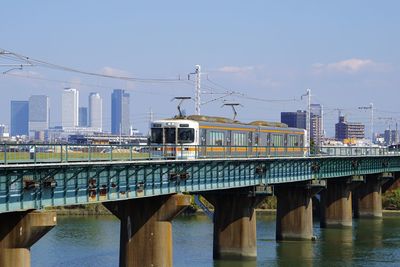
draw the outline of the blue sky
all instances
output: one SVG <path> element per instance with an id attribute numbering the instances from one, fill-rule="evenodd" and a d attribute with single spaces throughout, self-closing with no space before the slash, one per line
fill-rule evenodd
<path id="1" fill-rule="evenodd" d="M 238 119 L 245 121 L 258 120 L 280 120 L 280 111 L 288 111 L 305 108 L 306 103 L 299 98 L 307 88 L 312 88 L 313 102 L 324 104 L 326 111 L 326 128 L 329 135 L 333 134 L 333 126 L 337 119 L 337 108 L 342 109 L 350 121 L 369 122 L 369 113 L 356 108 L 373 102 L 376 108 L 376 118 L 393 118 L 391 128 L 400 114 L 398 102 L 400 29 L 399 1 L 204 1 L 198 2 L 176 1 L 69 1 L 4 1 L 0 10 L 0 48 L 13 51 L 33 58 L 92 72 L 150 78 L 186 78 L 187 74 L 194 71 L 194 65 L 200 64 L 203 70 L 204 102 L 212 100 L 220 96 L 212 93 L 231 90 L 245 94 L 248 99 L 237 95 L 226 97 L 225 101 L 241 103 Z M 31 67 L 0 74 L 0 87 L 2 91 L 0 123 L 9 123 L 10 99 L 24 100 L 32 94 L 46 94 L 50 96 L 52 125 L 60 123 L 61 92 L 64 87 L 73 86 L 80 90 L 82 105 L 86 105 L 89 92 L 98 91 L 104 99 L 104 126 L 110 127 L 110 96 L 113 88 L 129 89 L 131 96 L 131 121 L 135 127 L 145 131 L 150 107 L 158 118 L 168 117 L 176 113 L 176 104 L 170 101 L 173 96 L 194 95 L 194 88 L 190 83 L 182 81 L 175 83 L 136 83 L 88 76 L 37 67 Z M 202 106 L 203 113 L 208 115 L 231 116 L 231 110 L 222 107 L 222 98 Z M 381 130 L 389 125 L 390 119 L 376 119 L 377 129 Z M 188 113 L 193 113 L 194 103 L 188 102 L 184 105 Z M 248 98 L 274 100 L 297 100 L 280 102 L 256 101 Z M 9 69 L 0 66 L 1 73 Z"/>

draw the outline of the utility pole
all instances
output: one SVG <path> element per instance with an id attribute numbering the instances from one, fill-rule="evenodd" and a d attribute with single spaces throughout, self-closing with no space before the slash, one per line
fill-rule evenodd
<path id="1" fill-rule="evenodd" d="M 195 111 L 196 115 L 200 115 L 201 113 L 200 109 L 201 101 L 201 67 L 200 65 L 196 65 L 195 68 L 195 72 L 193 73 L 189 73 L 188 76 L 188 80 L 190 80 L 190 75 L 194 75 L 196 76 L 195 85 Z"/>
<path id="2" fill-rule="evenodd" d="M 373 104 L 374 103 L 370 103 L 369 106 L 366 106 L 358 107 L 358 109 L 367 110 L 371 110 L 370 125 L 371 142 L 371 145 L 374 141 L 374 128 L 373 130 L 374 124 L 374 114 L 373 109 L 374 111 Z"/>
<path id="3" fill-rule="evenodd" d="M 309 150 L 310 148 L 310 132 L 311 114 L 311 89 L 307 89 L 305 95 L 302 95 L 302 97 L 305 96 L 307 96 L 307 106 L 306 123 L 306 129 L 307 135 L 306 146 Z M 309 152 L 310 154 L 310 151 Z"/>

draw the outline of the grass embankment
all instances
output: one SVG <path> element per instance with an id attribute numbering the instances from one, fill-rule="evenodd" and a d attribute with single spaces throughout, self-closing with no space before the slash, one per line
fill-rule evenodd
<path id="1" fill-rule="evenodd" d="M 62 206 L 50 208 L 47 209 L 49 210 L 53 210 L 57 212 L 57 215 L 76 215 L 80 216 L 97 215 L 112 215 L 112 213 L 101 204 L 99 203 L 92 203 L 94 204 L 80 205 L 66 206 Z"/>
<path id="2" fill-rule="evenodd" d="M 98 203 L 92 203 L 94 204 L 80 205 L 55 207 L 51 210 L 56 210 L 58 215 L 80 215 L 84 216 L 91 215 L 112 215 L 102 204 Z M 383 194 L 382 199 L 383 209 L 388 210 L 393 210 L 400 211 L 400 188 L 395 190 L 389 191 Z M 258 206 L 258 210 L 261 211 L 275 210 L 277 205 L 277 201 L 275 196 L 269 196 Z M 201 212 L 201 210 L 192 199 L 192 204 L 185 210 L 184 214 L 192 214 L 197 212 Z M 203 198 L 201 198 L 203 203 L 211 210 L 213 210 L 213 206 Z"/>
<path id="3" fill-rule="evenodd" d="M 382 201 L 383 208 L 389 210 L 400 210 L 400 189 L 396 189 L 396 190 L 387 191 L 387 192 L 383 194 Z"/>

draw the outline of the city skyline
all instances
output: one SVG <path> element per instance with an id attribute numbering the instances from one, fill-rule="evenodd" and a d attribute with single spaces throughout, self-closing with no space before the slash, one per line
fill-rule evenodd
<path id="1" fill-rule="evenodd" d="M 396 52 L 400 42 L 397 25 L 400 19 L 396 11 L 400 6 L 397 1 L 387 1 L 386 4 L 340 1 L 333 3 L 323 3 L 316 1 L 301 3 L 295 1 L 275 2 L 255 1 L 250 4 L 226 2 L 205 2 L 195 10 L 178 2 L 162 3 L 156 7 L 148 3 L 135 4 L 124 0 L 117 6 L 110 3 L 93 4 L 73 0 L 67 3 L 26 3 L 23 8 L 15 3 L 9 3 L 3 7 L 2 48 L 45 61 L 79 70 L 113 76 L 147 78 L 154 80 L 146 82 L 135 80 L 111 79 L 45 68 L 39 65 L 17 69 L 1 67 L 2 86 L 6 92 L 0 101 L 0 105 L 5 106 L 13 99 L 20 99 L 28 93 L 49 95 L 51 107 L 59 104 L 60 92 L 65 87 L 78 88 L 82 94 L 88 94 L 94 90 L 106 97 L 103 104 L 104 116 L 104 129 L 111 130 L 111 102 L 107 99 L 112 88 L 122 88 L 131 94 L 131 107 L 130 119 L 135 128 L 146 131 L 148 123 L 148 112 L 151 108 L 157 119 L 170 117 L 176 114 L 176 104 L 170 101 L 175 96 L 194 96 L 193 76 L 189 82 L 186 75 L 194 72 L 196 63 L 202 66 L 202 114 L 231 117 L 230 109 L 221 108 L 223 101 L 243 104 L 238 110 L 238 119 L 244 122 L 258 120 L 279 121 L 280 110 L 306 110 L 306 102 L 300 98 L 307 88 L 312 88 L 312 101 L 324 105 L 326 131 L 329 136 L 334 136 L 334 125 L 337 120 L 337 109 L 341 109 L 352 120 L 364 123 L 369 133 L 369 112 L 356 109 L 374 102 L 376 132 L 381 132 L 390 125 L 379 117 L 399 117 L 400 113 L 395 98 L 400 80 L 397 74 L 400 68 L 400 58 Z M 51 125 L 61 125 L 61 111 L 53 111 Z M 183 104 L 187 114 L 194 114 L 194 105 L 188 101 Z M 0 123 L 7 122 L 10 114 L 8 109 L 0 115 Z M 10 15 L 17 12 L 22 15 L 18 22 Z M 76 13 L 72 24 L 68 14 L 75 13 L 77 6 L 80 11 Z M 241 94 L 229 94 L 219 99 L 225 91 L 235 91 Z M 180 79 L 180 82 L 159 82 L 163 79 Z M 120 14 L 116 20 L 103 20 L 115 14 Z M 52 47 L 53 40 L 63 40 Z M 87 16 L 97 10 L 98 16 Z M 82 106 L 89 106 L 84 97 Z M 64 38 L 66 33 L 76 38 Z M 139 39 L 132 36 L 146 36 Z M 59 9 L 67 11 L 60 14 Z"/>

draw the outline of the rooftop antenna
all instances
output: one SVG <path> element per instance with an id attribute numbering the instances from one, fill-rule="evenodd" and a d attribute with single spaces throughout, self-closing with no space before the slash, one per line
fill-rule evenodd
<path id="1" fill-rule="evenodd" d="M 192 98 L 191 97 L 181 96 L 177 96 L 179 97 L 175 97 L 170 101 L 176 100 L 180 100 L 180 101 L 177 107 L 179 113 L 179 117 L 183 117 L 183 114 L 181 108 L 181 104 L 182 104 L 184 100 L 188 100 Z"/>
<path id="2" fill-rule="evenodd" d="M 227 106 L 231 106 L 232 109 L 234 114 L 233 119 L 234 120 L 236 119 L 237 113 L 236 108 L 234 107 L 238 106 L 242 106 L 241 104 L 237 103 L 225 103 L 220 107 Z"/>

